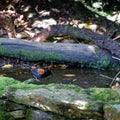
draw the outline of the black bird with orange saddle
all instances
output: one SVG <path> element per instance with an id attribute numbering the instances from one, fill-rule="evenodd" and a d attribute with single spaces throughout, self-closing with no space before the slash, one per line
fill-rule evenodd
<path id="1" fill-rule="evenodd" d="M 33 75 L 33 76 L 36 81 L 40 81 L 41 78 L 43 78 L 47 77 L 54 74 L 53 73 L 51 70 L 52 66 L 52 65 L 47 66 L 44 68 L 37 68 L 35 65 L 31 66 L 27 64 L 25 64 L 22 66 L 28 67 Z"/>
<path id="2" fill-rule="evenodd" d="M 49 77 L 47 76 L 53 75 L 52 71 L 51 70 L 51 66 L 49 66 L 45 68 L 36 68 L 35 66 L 31 66 L 30 68 L 34 78 L 35 78 L 36 81 L 38 81 L 42 78 Z"/>

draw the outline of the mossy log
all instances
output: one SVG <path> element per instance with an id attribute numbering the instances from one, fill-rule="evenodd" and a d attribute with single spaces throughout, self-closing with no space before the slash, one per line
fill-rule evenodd
<path id="1" fill-rule="evenodd" d="M 103 49 L 106 49 L 107 50 L 113 55 L 120 58 L 120 44 L 116 41 L 111 39 L 106 36 L 101 35 L 94 32 L 90 30 L 86 29 L 82 28 L 84 29 L 81 29 L 74 27 L 66 25 L 55 25 L 51 26 L 47 29 L 42 31 L 36 35 L 36 36 L 31 39 L 34 41 L 45 41 L 42 39 L 47 39 L 48 37 L 57 36 L 63 36 L 68 35 L 73 38 L 77 39 L 81 39 L 85 41 L 85 42 L 87 41 L 91 41 L 93 42 L 98 46 Z"/>
<path id="2" fill-rule="evenodd" d="M 39 43 L 28 41 L 15 39 L 1 38 L 0 39 L 0 56 L 5 56 L 9 57 L 18 58 L 27 61 L 37 61 L 42 60 L 46 62 L 55 62 L 59 63 L 61 62 L 65 62 L 76 65 L 88 67 L 97 68 L 101 68 L 112 67 L 116 65 L 118 65 L 118 63 L 117 61 L 112 59 L 111 54 L 109 54 L 109 52 L 101 50 L 100 48 L 94 45 L 76 44 L 64 43 L 66 44 L 60 43 Z"/>

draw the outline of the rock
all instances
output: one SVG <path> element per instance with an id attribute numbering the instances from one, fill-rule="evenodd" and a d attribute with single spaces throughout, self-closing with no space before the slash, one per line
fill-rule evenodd
<path id="1" fill-rule="evenodd" d="M 32 78 L 29 79 L 24 81 L 25 84 L 34 84 L 35 82 L 36 81 Z"/>
<path id="2" fill-rule="evenodd" d="M 15 110 L 17 111 L 13 111 L 9 113 L 13 116 L 13 118 L 17 119 L 20 118 L 24 118 L 25 116 L 24 115 L 24 111 L 22 110 Z"/>
<path id="3" fill-rule="evenodd" d="M 26 118 L 29 120 L 65 120 L 65 117 L 57 115 L 58 114 L 54 114 L 47 112 L 39 111 L 41 110 L 30 109 L 28 113 Z"/>
<path id="4" fill-rule="evenodd" d="M 11 101 L 15 102 L 19 104 L 23 104 L 27 106 L 35 108 L 41 111 L 48 112 L 53 114 L 57 114 L 59 116 L 64 116 L 65 118 L 72 119 L 84 119 L 103 120 L 104 114 L 103 108 L 105 104 L 112 103 L 114 102 L 119 103 L 120 101 L 120 94 L 119 90 L 113 90 L 110 88 L 96 88 L 84 89 L 78 86 L 65 84 L 58 84 L 38 85 L 30 84 L 20 83 L 19 84 L 13 85 L 6 87 L 4 95 Z M 37 114 L 37 113 L 32 112 L 33 116 Z M 42 116 L 40 115 L 40 117 L 44 117 Z"/>
<path id="5" fill-rule="evenodd" d="M 120 104 L 108 104 L 110 105 L 106 105 L 104 108 L 104 112 L 106 112 L 104 114 L 105 120 L 120 120 Z"/>
<path id="6" fill-rule="evenodd" d="M 25 112 L 26 114 L 25 109 L 26 111 L 26 106 L 25 105 L 21 105 L 10 101 L 6 101 L 5 103 L 6 107 L 6 111 L 10 113 L 9 114 L 13 117 L 11 118 L 17 119 L 21 118 L 21 119 L 25 117 Z"/>
<path id="7" fill-rule="evenodd" d="M 10 101 L 6 101 L 5 103 L 6 107 L 6 111 L 12 111 L 21 110 L 25 110 L 26 109 L 25 105 L 21 105 Z"/>

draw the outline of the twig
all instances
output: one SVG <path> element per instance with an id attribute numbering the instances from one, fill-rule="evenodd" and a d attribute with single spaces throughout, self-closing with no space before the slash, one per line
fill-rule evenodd
<path id="1" fill-rule="evenodd" d="M 113 56 L 111 57 L 120 61 L 120 58 Z"/>
<path id="2" fill-rule="evenodd" d="M 100 76 L 110 79 L 111 79 L 113 80 L 114 79 L 108 76 L 106 76 L 102 74 L 100 74 Z"/>
<path id="3" fill-rule="evenodd" d="M 120 70 L 115 76 L 110 84 L 110 88 L 111 87 L 113 83 L 116 79 L 120 73 Z"/>

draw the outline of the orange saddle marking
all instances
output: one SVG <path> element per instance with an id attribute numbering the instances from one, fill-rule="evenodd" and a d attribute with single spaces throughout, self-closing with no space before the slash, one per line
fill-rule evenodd
<path id="1" fill-rule="evenodd" d="M 45 71 L 44 69 L 38 69 L 38 73 L 42 75 L 46 72 Z"/>

